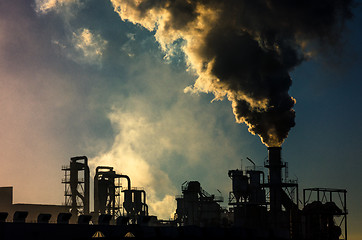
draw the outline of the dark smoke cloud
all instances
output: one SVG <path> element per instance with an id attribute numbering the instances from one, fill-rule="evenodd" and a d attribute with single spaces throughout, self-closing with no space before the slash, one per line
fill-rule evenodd
<path id="1" fill-rule="evenodd" d="M 256 0 L 252 1 L 242 0 L 219 1 L 215 0 L 111 0 L 115 9 L 122 19 L 141 25 L 155 32 L 155 37 L 165 51 L 169 51 L 172 47 L 172 43 L 179 39 L 185 40 L 184 50 L 190 68 L 196 71 L 198 78 L 193 87 L 188 88 L 189 91 L 213 92 L 215 99 L 222 99 L 226 96 L 232 103 L 233 110 L 237 122 L 248 124 L 250 133 L 259 135 L 264 143 L 269 146 L 281 146 L 289 131 L 295 124 L 295 113 L 293 109 L 296 100 L 287 93 L 292 83 L 289 72 L 303 61 L 317 53 L 307 43 L 316 42 L 321 46 L 334 46 L 339 44 L 345 21 L 352 17 L 351 9 L 354 4 L 352 0 Z"/>

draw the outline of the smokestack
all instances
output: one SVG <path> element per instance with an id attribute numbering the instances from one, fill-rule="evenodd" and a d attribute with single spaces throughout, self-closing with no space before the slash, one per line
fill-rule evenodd
<path id="1" fill-rule="evenodd" d="M 276 214 L 281 211 L 281 198 L 282 184 L 282 180 L 281 169 L 285 166 L 282 164 L 281 157 L 281 147 L 268 147 L 268 155 L 269 165 L 265 166 L 269 168 L 269 174 L 270 196 L 270 211 L 275 214 Z"/>

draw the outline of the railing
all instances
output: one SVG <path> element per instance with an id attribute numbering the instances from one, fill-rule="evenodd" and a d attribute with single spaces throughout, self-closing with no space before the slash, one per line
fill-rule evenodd
<path id="1" fill-rule="evenodd" d="M 70 177 L 68 176 L 64 177 L 66 178 L 62 178 L 62 183 L 70 183 Z M 84 183 L 84 181 L 85 183 L 84 178 L 79 178 L 81 179 L 78 178 L 77 182 L 80 183 Z"/>
<path id="2" fill-rule="evenodd" d="M 64 170 L 70 170 L 70 166 L 68 165 L 62 165 L 61 169 Z"/>
<path id="3" fill-rule="evenodd" d="M 245 169 L 247 171 L 262 171 L 263 173 L 264 167 L 262 166 L 246 166 Z"/>
<path id="4" fill-rule="evenodd" d="M 297 184 L 298 182 L 298 180 L 296 179 L 284 179 L 286 180 L 282 183 L 288 183 Z"/>

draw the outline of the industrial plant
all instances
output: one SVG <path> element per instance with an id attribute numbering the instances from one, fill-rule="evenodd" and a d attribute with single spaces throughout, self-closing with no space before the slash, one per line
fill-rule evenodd
<path id="1" fill-rule="evenodd" d="M 93 196 L 90 195 L 90 173 L 87 156 L 71 157 L 69 166 L 63 166 L 64 205 L 18 204 L 13 204 L 13 187 L 0 187 L 0 239 L 91 239 L 95 238 L 114 239 L 121 239 L 125 237 L 159 238 L 161 237 L 178 239 L 211 237 L 249 239 L 312 240 L 347 240 L 347 191 L 343 189 L 321 188 L 308 188 L 301 191 L 302 197 L 296 180 L 288 179 L 288 163 L 283 160 L 281 147 L 268 147 L 268 155 L 263 166 L 258 166 L 249 158 L 250 165 L 243 168 L 230 170 L 224 175 L 231 179 L 231 190 L 226 200 L 222 196 L 208 193 L 198 181 L 185 181 L 181 186 L 181 194 L 175 197 L 177 208 L 173 219 L 164 220 L 148 214 L 147 189 L 132 186 L 130 176 L 116 173 L 112 166 L 99 166 L 95 168 Z M 229 207 L 222 207 L 221 202 L 226 202 Z M 91 210 L 91 199 L 93 199 L 93 210 Z"/>

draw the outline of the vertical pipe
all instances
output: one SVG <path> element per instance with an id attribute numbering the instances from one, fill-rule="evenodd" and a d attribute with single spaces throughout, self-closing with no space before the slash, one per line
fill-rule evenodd
<path id="1" fill-rule="evenodd" d="M 94 194 L 93 192 L 94 198 L 94 211 L 98 216 L 99 212 L 99 204 L 98 187 L 98 178 L 99 172 L 98 174 L 98 169 L 96 169 L 96 173 L 94 177 Z"/>
<path id="2" fill-rule="evenodd" d="M 317 200 L 319 203 L 320 199 L 319 189 L 319 187 L 317 190 Z"/>
<path id="3" fill-rule="evenodd" d="M 84 214 L 89 214 L 90 210 L 90 171 L 88 165 L 88 158 L 85 156 L 83 156 L 84 162 L 84 199 Z"/>
<path id="4" fill-rule="evenodd" d="M 145 215 L 148 216 L 148 205 L 146 203 L 146 192 L 143 190 L 140 191 L 143 193 L 143 204 L 145 208 Z"/>
<path id="5" fill-rule="evenodd" d="M 90 178 L 89 180 L 90 173 L 88 165 L 88 158 L 85 156 L 77 156 L 71 158 L 70 169 L 70 182 L 72 194 L 72 212 L 74 213 L 78 213 L 77 195 L 82 200 L 83 204 L 83 214 L 87 214 L 89 213 L 90 189 Z M 79 179 L 79 171 L 84 171 L 84 188 L 83 192 L 79 192 L 78 189 L 78 184 L 80 184 L 81 183 Z M 77 162 L 81 160 L 85 161 L 83 162 Z"/>
<path id="6" fill-rule="evenodd" d="M 127 190 L 131 190 L 131 181 L 129 177 L 130 176 L 125 175 L 121 175 L 117 174 L 116 176 L 120 178 L 125 178 L 127 181 Z"/>
<path id="7" fill-rule="evenodd" d="M 276 213 L 281 211 L 281 201 L 282 181 L 281 170 L 283 166 L 282 167 L 281 156 L 281 147 L 268 147 L 269 168 L 270 186 L 270 207 L 271 211 Z"/>
<path id="8" fill-rule="evenodd" d="M 297 209 L 299 209 L 299 188 L 297 184 L 296 188 L 297 190 L 296 194 L 297 196 L 297 200 L 296 198 L 297 202 Z"/>
<path id="9" fill-rule="evenodd" d="M 116 190 L 115 185 L 116 185 L 115 182 L 115 176 L 114 178 L 115 173 L 114 171 L 114 174 L 112 178 L 112 183 L 113 183 L 111 187 L 112 187 L 111 194 L 112 192 L 111 196 L 112 202 L 112 219 L 115 219 L 115 203 L 116 201 L 115 198 L 116 200 L 115 196 L 116 192 L 115 188 Z"/>
<path id="10" fill-rule="evenodd" d="M 72 207 L 71 213 L 74 215 L 72 216 L 77 216 L 78 212 L 77 206 L 78 184 L 78 173 L 77 164 L 75 159 L 71 158 L 70 167 L 70 182 L 71 194 L 72 204 L 71 209 Z"/>
<path id="11" fill-rule="evenodd" d="M 94 212 L 98 214 L 103 213 L 105 212 L 103 212 L 106 208 L 106 206 L 101 206 L 100 191 L 104 191 L 104 185 L 100 190 L 99 181 L 100 179 L 98 178 L 102 178 L 105 174 L 108 174 L 113 171 L 113 167 L 105 166 L 99 166 L 97 167 L 96 168 L 96 173 L 94 177 Z M 109 170 L 107 171 L 100 171 L 102 170 Z"/>
<path id="12" fill-rule="evenodd" d="M 68 171 L 66 169 L 65 172 L 65 178 L 64 191 L 65 195 L 64 193 L 65 200 L 64 205 L 67 205 L 68 204 L 67 199 L 67 189 L 68 175 L 67 176 Z"/>
<path id="13" fill-rule="evenodd" d="M 346 191 L 344 191 L 344 206 L 345 222 L 345 240 L 348 240 L 347 235 L 347 209 L 346 204 L 347 206 L 346 199 Z"/>

